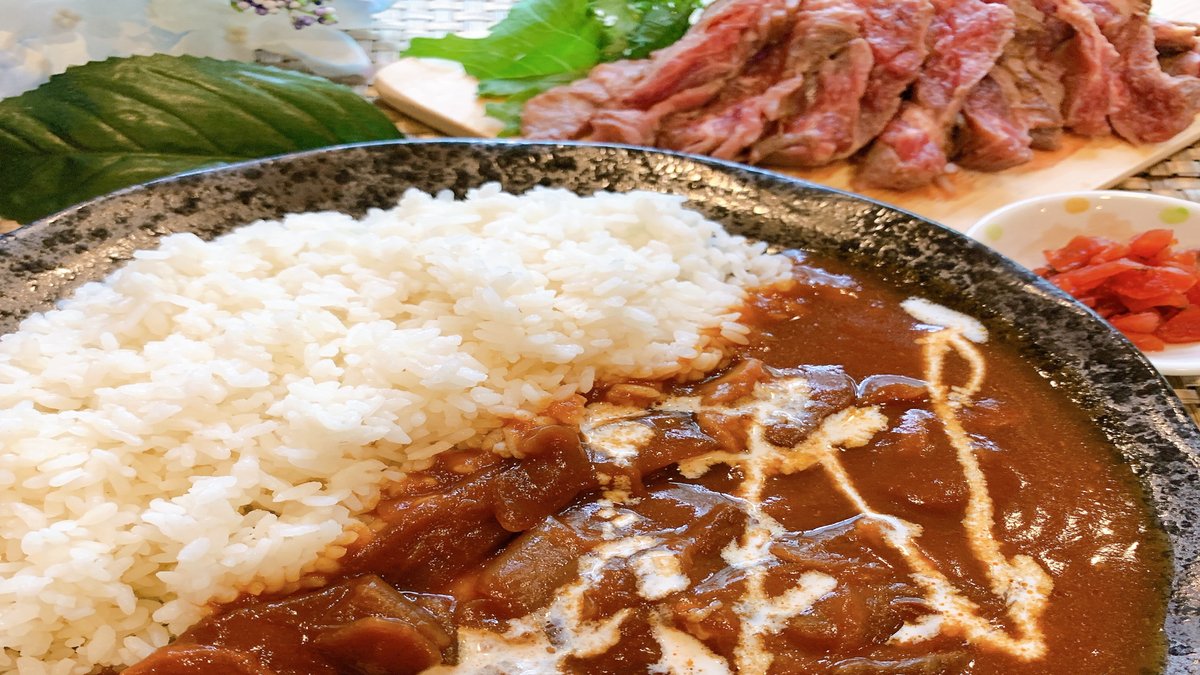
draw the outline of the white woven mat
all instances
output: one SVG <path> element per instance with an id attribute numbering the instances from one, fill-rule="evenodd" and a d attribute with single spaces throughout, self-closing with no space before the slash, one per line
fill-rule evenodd
<path id="1" fill-rule="evenodd" d="M 393 7 L 376 16 L 377 26 L 370 30 L 350 32 L 368 51 L 377 65 L 386 65 L 396 59 L 396 55 L 415 37 L 437 37 L 450 33 L 483 33 L 506 15 L 516 0 L 399 0 Z"/>

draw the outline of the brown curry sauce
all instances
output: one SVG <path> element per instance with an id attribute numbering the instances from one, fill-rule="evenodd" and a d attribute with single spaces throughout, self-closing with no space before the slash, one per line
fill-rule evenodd
<path id="1" fill-rule="evenodd" d="M 1167 550 L 1130 471 L 1087 418 L 1006 346 L 975 345 L 987 365 L 982 385 L 959 416 L 987 485 L 999 553 L 1007 560 L 1028 555 L 1054 583 L 1037 623 L 1046 653 L 1026 661 L 944 624 L 941 633 L 912 643 L 896 642 L 897 631 L 934 613 L 927 591 L 891 539 L 887 522 L 864 515 L 834 480 L 835 463 L 872 510 L 920 527 L 915 542 L 923 556 L 999 635 L 1021 634 L 1005 599 L 998 596 L 963 528 L 971 490 L 927 387 L 928 355 L 921 343 L 933 332 L 900 309 L 901 294 L 836 262 L 801 259 L 795 289 L 753 295 L 745 314 L 755 331 L 729 368 L 699 384 L 621 383 L 596 388 L 589 401 L 639 407 L 677 397 L 703 402 L 698 410 L 655 409 L 633 421 L 647 438 L 636 458 L 623 463 L 587 444 L 577 425 L 587 421 L 578 405 L 561 404 L 552 412 L 559 424 L 515 429 L 520 460 L 473 452 L 447 452 L 431 470 L 414 475 L 377 509 L 374 534 L 355 544 L 325 588 L 280 598 L 245 598 L 222 608 L 127 674 L 237 673 L 412 673 L 465 659 L 459 648 L 487 648 L 478 637 L 506 633 L 509 621 L 551 610 L 583 622 L 549 629 L 547 646 L 606 624 L 620 641 L 591 650 L 551 645 L 552 659 L 567 673 L 643 673 L 663 658 L 662 631 L 700 641 L 715 659 L 770 673 L 1140 673 L 1161 668 Z M 753 465 L 730 459 L 689 480 L 676 463 L 703 455 L 747 453 L 747 413 L 728 407 L 765 384 L 794 382 L 806 388 L 806 404 L 761 427 L 762 439 L 780 448 L 804 446 L 832 416 L 853 406 L 882 412 L 887 424 L 864 444 L 822 456 L 832 463 L 761 473 L 753 509 L 743 499 Z M 766 600 L 797 596 L 793 611 L 759 614 L 757 631 L 742 631 L 753 583 Z M 756 523 L 783 526 L 767 534 L 759 567 L 730 563 Z M 945 382 L 965 383 L 972 372 L 963 358 L 946 359 Z M 638 570 L 666 564 L 657 588 Z M 623 546 L 634 553 L 606 558 L 598 553 Z"/>

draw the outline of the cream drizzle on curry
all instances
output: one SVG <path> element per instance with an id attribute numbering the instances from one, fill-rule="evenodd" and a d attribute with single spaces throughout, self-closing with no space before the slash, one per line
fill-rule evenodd
<path id="1" fill-rule="evenodd" d="M 769 419 L 801 406 L 808 393 L 805 381 L 798 376 L 757 384 L 752 395 L 732 406 L 715 407 L 721 413 L 750 420 L 746 453 L 712 452 L 680 463 L 681 473 L 696 479 L 717 462 L 741 466 L 745 477 L 736 494 L 744 501 L 749 520 L 745 531 L 721 553 L 728 564 L 747 568 L 747 588 L 735 607 L 741 623 L 734 668 L 748 675 L 767 674 L 774 656 L 762 646 L 762 636 L 779 631 L 786 619 L 806 610 L 838 584 L 834 577 L 816 572 L 805 573 L 800 584 L 773 598 L 764 591 L 765 563 L 772 558 L 769 548 L 786 529 L 762 510 L 763 485 L 769 475 L 794 473 L 819 464 L 862 515 L 881 524 L 887 541 L 904 557 L 937 613 L 922 618 L 923 632 L 905 625 L 893 639 L 913 643 L 942 631 L 960 633 L 970 642 L 999 649 L 1023 660 L 1037 659 L 1046 652 L 1045 637 L 1038 624 L 1054 584 L 1049 575 L 1029 556 L 1004 557 L 993 531 L 993 504 L 973 446 L 959 419 L 959 411 L 970 406 L 986 378 L 986 362 L 958 327 L 942 329 L 923 338 L 924 367 L 933 409 L 955 449 L 969 488 L 968 508 L 962 524 L 972 550 L 985 567 L 994 594 L 1003 599 L 1016 629 L 1015 636 L 997 627 L 939 571 L 919 548 L 920 526 L 875 510 L 862 498 L 838 457 L 841 451 L 863 446 L 888 423 L 877 407 L 852 407 L 828 417 L 817 431 L 791 449 L 774 445 L 764 437 Z M 596 628 L 609 637 L 598 642 L 575 612 L 562 613 L 559 604 L 578 605 L 581 589 L 597 577 L 595 573 L 609 558 L 639 556 L 634 563 L 644 560 L 655 543 L 633 535 L 584 562 L 580 580 L 564 589 L 544 617 L 532 615 L 515 621 L 509 635 L 523 641 L 541 625 L 554 625 L 559 639 L 542 638 L 558 664 L 570 656 L 595 655 L 596 644 L 614 644 L 626 613 L 618 613 Z M 602 406 L 599 423 L 593 420 L 583 426 L 586 439 L 595 448 L 614 458 L 628 458 L 653 436 L 636 430 L 648 428 L 635 422 L 641 409 Z M 460 649 L 463 663 L 444 672 L 473 672 L 504 656 L 503 643 L 469 634 Z M 969 381 L 959 387 L 944 382 L 944 362 L 954 353 L 970 365 Z M 654 410 L 695 412 L 705 408 L 696 397 L 674 397 L 654 406 Z M 689 645 L 692 656 L 712 665 L 727 663 L 700 643 Z M 659 632 L 660 648 L 670 654 L 675 635 Z M 954 316 L 952 310 L 924 311 L 921 318 Z M 605 497 L 619 504 L 627 495 L 610 491 Z M 571 636 L 588 635 L 582 652 Z M 987 334 L 968 330 L 978 340 Z M 643 592 L 647 601 L 661 598 Z M 974 322 L 966 316 L 959 326 Z"/>
<path id="2" fill-rule="evenodd" d="M 327 589 L 280 599 L 252 599 L 223 609 L 131 672 L 182 675 L 198 663 L 246 675 L 316 673 L 684 673 L 769 675 L 804 672 L 937 674 L 1057 673 L 1065 667 L 1135 673 L 1153 662 L 1155 610 L 1154 537 L 1136 494 L 1082 423 L 1045 417 L 1028 433 L 1030 411 L 1070 412 L 1035 375 L 1023 375 L 1012 357 L 993 347 L 979 322 L 923 300 L 896 298 L 801 263 L 797 290 L 757 295 L 746 310 L 757 327 L 728 367 L 697 384 L 607 383 L 587 402 L 552 410 L 553 420 L 520 422 L 507 433 L 521 460 L 453 452 L 382 505 L 372 530 L 352 548 Z M 1086 634 L 1070 633 L 1083 609 L 1103 615 Z M 863 318 L 845 319 L 828 309 L 850 305 L 863 310 Z M 253 632 L 269 629 L 280 648 L 266 646 Z M 1090 518 L 1097 528 L 1078 530 Z"/>

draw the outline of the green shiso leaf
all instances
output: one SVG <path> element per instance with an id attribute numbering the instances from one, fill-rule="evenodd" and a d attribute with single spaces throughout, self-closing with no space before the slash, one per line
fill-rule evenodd
<path id="1" fill-rule="evenodd" d="M 479 81 L 479 94 L 484 97 L 513 99 L 524 101 L 539 93 L 562 84 L 567 84 L 586 75 L 586 71 L 541 76 L 532 78 L 508 79 L 491 79 Z"/>
<path id="2" fill-rule="evenodd" d="M 191 57 L 156 55 L 91 63 L 69 69 L 36 90 L 0 102 L 0 216 L 27 223 L 71 205 L 120 188 L 183 171 L 350 142 L 391 139 L 401 136 L 386 116 L 352 90 L 317 77 L 252 64 Z"/>
<path id="3" fill-rule="evenodd" d="M 440 38 L 416 38 L 405 52 L 405 56 L 442 58 L 460 62 L 468 73 L 481 80 L 529 78 L 556 74 L 585 72 L 599 61 L 603 27 L 589 11 L 589 0 L 523 0 L 514 6 L 503 20 L 492 28 L 488 36 L 480 38 L 467 38 L 451 35 Z"/>
<path id="4" fill-rule="evenodd" d="M 606 27 L 602 49 L 603 61 L 645 58 L 653 51 L 674 43 L 688 30 L 691 16 L 701 5 L 700 0 L 593 0 L 592 10 Z"/>

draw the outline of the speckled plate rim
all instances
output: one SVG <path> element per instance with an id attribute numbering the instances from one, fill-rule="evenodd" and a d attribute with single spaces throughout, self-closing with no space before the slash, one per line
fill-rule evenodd
<path id="1" fill-rule="evenodd" d="M 493 180 L 518 193 L 537 185 L 558 185 L 578 191 L 656 189 L 686 196 L 692 206 L 735 232 L 783 246 L 803 246 L 856 261 L 887 280 L 984 320 L 996 333 L 1013 342 L 1053 386 L 1062 389 L 1093 418 L 1138 475 L 1172 544 L 1174 569 L 1165 625 L 1168 651 L 1164 672 L 1175 675 L 1200 671 L 1200 433 L 1161 375 L 1134 349 L 1082 306 L 1019 266 L 964 235 L 891 206 L 763 170 L 712 159 L 626 146 L 461 139 L 432 141 L 407 140 L 334 147 L 184 174 L 128 189 L 79 205 L 0 237 L 0 333 L 10 331 L 20 317 L 48 306 L 80 284 L 103 277 L 138 248 L 146 248 L 168 233 L 187 231 L 208 238 L 258 218 L 274 218 L 288 212 L 330 208 L 355 213 L 394 202 L 403 187 L 464 190 Z"/>

